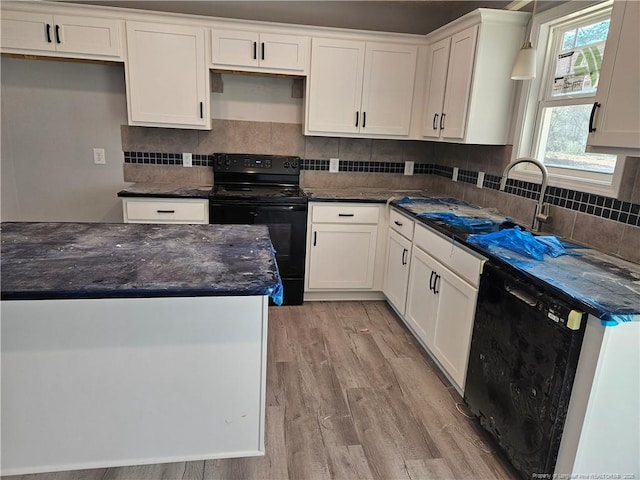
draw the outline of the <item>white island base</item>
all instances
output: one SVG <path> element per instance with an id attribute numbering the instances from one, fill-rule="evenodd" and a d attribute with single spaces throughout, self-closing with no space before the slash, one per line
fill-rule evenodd
<path id="1" fill-rule="evenodd" d="M 2 322 L 1 474 L 6 475 L 104 467 L 264 455 L 264 439 L 268 298 L 263 296 L 5 301 L 1 304 Z"/>

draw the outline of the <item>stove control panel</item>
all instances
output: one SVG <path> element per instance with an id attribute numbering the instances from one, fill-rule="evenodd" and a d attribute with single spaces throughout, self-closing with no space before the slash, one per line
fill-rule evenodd
<path id="1" fill-rule="evenodd" d="M 214 156 L 214 172 L 244 173 L 286 174 L 298 174 L 300 167 L 300 158 L 292 156 L 259 155 L 251 154 L 232 154 L 216 153 Z"/>

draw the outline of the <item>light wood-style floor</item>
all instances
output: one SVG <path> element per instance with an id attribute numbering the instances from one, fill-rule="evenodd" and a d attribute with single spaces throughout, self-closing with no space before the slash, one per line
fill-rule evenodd
<path id="1" fill-rule="evenodd" d="M 169 479 L 202 480 L 359 479 L 508 479 L 516 477 L 474 422 L 463 414 L 462 400 L 385 302 L 309 302 L 302 306 L 270 307 L 267 380 L 266 435 L 266 456 L 252 458 L 187 462 L 5 477 L 12 480 L 146 480 Z"/>

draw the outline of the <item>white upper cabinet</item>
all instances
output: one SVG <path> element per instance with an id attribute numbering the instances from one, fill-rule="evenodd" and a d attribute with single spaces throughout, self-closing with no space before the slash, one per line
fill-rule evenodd
<path id="1" fill-rule="evenodd" d="M 127 22 L 127 43 L 128 57 L 126 63 L 128 112 L 130 125 L 206 129 L 210 129 L 209 73 L 206 67 L 205 44 L 205 28 L 138 22 Z"/>
<path id="2" fill-rule="evenodd" d="M 337 39 L 314 38 L 312 42 L 312 53 L 310 75 L 307 86 L 305 134 L 320 134 L 383 137 L 408 136 L 412 109 L 417 53 L 417 46 L 391 43 L 379 43 Z"/>
<path id="3" fill-rule="evenodd" d="M 476 144 L 507 144 L 515 83 L 509 78 L 515 57 L 522 44 L 529 13 L 479 9 L 428 35 L 427 73 L 424 88 L 426 93 L 423 110 L 422 134 L 425 139 Z"/>
<path id="4" fill-rule="evenodd" d="M 122 32 L 122 22 L 116 19 L 98 18 L 85 16 L 65 15 L 55 15 L 47 13 L 7 10 L 3 9 L 1 22 L 2 30 L 2 53 L 23 53 L 39 54 L 62 57 L 117 60 L 122 59 L 122 46 L 121 42 Z"/>
<path id="5" fill-rule="evenodd" d="M 591 130 L 586 144 L 595 151 L 604 148 L 612 148 L 622 153 L 635 156 L 640 156 L 640 56 L 638 52 L 640 45 L 640 1 L 616 1 L 614 4 L 606 47 L 592 117 Z"/>
<path id="6" fill-rule="evenodd" d="M 439 138 L 441 129 L 440 126 L 444 103 L 445 89 L 447 77 L 451 39 L 446 38 L 429 46 L 428 55 L 429 68 L 428 72 L 426 98 L 424 110 L 424 116 L 423 135 L 426 137 Z"/>
<path id="7" fill-rule="evenodd" d="M 248 67 L 253 71 L 283 71 L 295 74 L 303 74 L 307 72 L 309 60 L 309 38 L 305 36 L 238 30 L 227 30 L 213 29 L 211 33 L 212 45 L 211 51 L 212 65 L 217 68 Z"/>

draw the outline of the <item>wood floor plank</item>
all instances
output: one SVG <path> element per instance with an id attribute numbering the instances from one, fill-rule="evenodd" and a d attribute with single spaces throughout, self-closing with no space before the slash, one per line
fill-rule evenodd
<path id="1" fill-rule="evenodd" d="M 444 459 L 439 458 L 437 459 L 406 460 L 406 466 L 411 480 L 451 480 L 456 478 L 454 474 L 449 467 L 447 463 Z"/>
<path id="2" fill-rule="evenodd" d="M 286 326 L 290 320 L 291 312 L 287 307 L 271 307 L 268 313 L 268 356 L 278 362 L 293 361 L 295 358 L 295 353 L 292 348 L 293 344 L 289 338 Z"/>
<path id="3" fill-rule="evenodd" d="M 265 456 L 230 459 L 210 460 L 205 462 L 203 479 L 208 480 L 279 480 L 288 478 L 285 440 L 284 407 L 267 407 L 266 414 Z"/>
<path id="4" fill-rule="evenodd" d="M 354 423 L 367 458 L 375 475 L 380 479 L 395 478 L 409 478 L 405 465 L 405 459 L 429 459 L 440 455 L 436 448 L 434 452 L 430 439 L 425 438 L 424 429 L 405 404 L 401 400 L 399 392 L 394 392 L 392 388 L 387 391 L 369 388 L 363 389 L 351 389 L 347 393 Z"/>
<path id="5" fill-rule="evenodd" d="M 39 474 L 35 474 L 7 477 L 3 476 L 2 480 L 8 479 L 33 480 L 102 480 L 107 472 L 108 468 L 102 468 L 98 469 L 89 469 L 60 472 L 54 472 Z"/>
<path id="6" fill-rule="evenodd" d="M 472 478 L 477 477 L 485 479 L 501 478 L 502 474 L 497 475 L 495 468 L 490 468 L 482 456 L 493 456 L 484 452 L 479 446 L 484 448 L 484 440 L 478 437 L 469 425 L 469 421 L 457 411 L 451 397 L 435 374 L 425 369 L 421 363 L 413 359 L 398 358 L 389 360 L 399 382 L 406 402 L 429 433 L 456 478 Z M 492 450 L 488 444 L 485 449 Z M 506 470 L 502 473 L 509 475 Z M 492 466 L 495 459 L 491 459 Z"/>
<path id="7" fill-rule="evenodd" d="M 350 339 L 354 347 L 354 351 L 359 362 L 359 366 L 368 381 L 368 386 L 379 388 L 384 388 L 398 386 L 394 373 L 372 336 L 367 333 L 349 334 Z"/>
<path id="8" fill-rule="evenodd" d="M 303 414 L 290 417 L 286 414 L 285 431 L 285 440 L 287 448 L 287 464 L 289 479 L 294 480 L 327 480 L 331 478 L 328 464 L 327 453 L 324 447 L 316 415 Z"/>
<path id="9" fill-rule="evenodd" d="M 198 461 L 194 462 L 181 462 L 145 465 L 109 468 L 101 480 L 198 480 L 202 479 L 204 470 L 204 461 Z"/>
<path id="10" fill-rule="evenodd" d="M 329 465 L 331 476 L 333 480 L 373 480 L 374 478 L 361 445 L 348 445 L 344 446 L 328 446 L 327 449 L 329 460 Z"/>
<path id="11" fill-rule="evenodd" d="M 318 420 L 324 446 L 347 446 L 359 444 L 359 438 L 351 414 L 318 414 Z"/>

